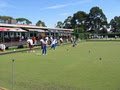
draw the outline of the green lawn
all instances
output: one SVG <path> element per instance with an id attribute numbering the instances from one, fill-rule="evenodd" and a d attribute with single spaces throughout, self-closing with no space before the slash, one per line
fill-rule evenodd
<path id="1" fill-rule="evenodd" d="M 119 41 L 120 39 L 120 38 L 115 38 L 117 39 L 113 38 L 107 38 L 109 39 L 103 38 L 98 39 L 100 38 L 96 39 L 87 39 L 90 40 L 99 40 L 97 41 L 103 40 L 107 40 L 105 41 L 109 40 L 113 41 L 111 40 L 115 41 Z"/>
<path id="2" fill-rule="evenodd" d="M 12 59 L 15 59 L 15 90 L 120 90 L 120 43 L 118 42 L 80 42 L 77 47 L 71 47 L 71 45 L 66 45 L 62 47 L 61 46 L 57 47 L 56 51 L 50 50 L 48 50 L 48 55 L 46 56 L 40 56 L 42 55 L 37 56 L 36 53 L 40 53 L 42 51 L 38 50 L 34 53 L 29 53 L 23 52 L 25 53 L 19 53 L 8 55 L 0 56 L 0 86 L 7 88 L 11 90 L 11 71 L 12 67 L 11 65 Z M 101 58 L 102 60 L 99 59 Z"/>

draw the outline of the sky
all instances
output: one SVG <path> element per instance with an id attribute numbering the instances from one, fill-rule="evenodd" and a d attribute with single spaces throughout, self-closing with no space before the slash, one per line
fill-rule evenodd
<path id="1" fill-rule="evenodd" d="M 102 9 L 107 18 L 108 22 L 113 18 L 116 16 L 120 16 L 120 0 L 0 0 L 0 15 L 3 16 L 3 15 L 7 16 L 11 16 L 15 18 L 19 18 L 21 17 L 29 19 L 31 22 L 32 20 L 32 24 L 36 24 L 37 21 L 40 20 L 44 21 L 48 28 L 49 27 L 55 27 L 56 23 L 59 21 L 63 21 L 69 16 L 73 16 L 73 14 L 79 11 L 83 11 L 87 13 L 89 13 L 90 9 L 93 7 L 97 6 L 101 9 Z"/>

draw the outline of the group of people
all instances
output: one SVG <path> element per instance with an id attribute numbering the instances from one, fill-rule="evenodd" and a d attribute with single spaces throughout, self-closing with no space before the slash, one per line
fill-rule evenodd
<path id="1" fill-rule="evenodd" d="M 63 42 L 65 41 L 68 42 L 69 40 L 74 48 L 77 44 L 76 42 L 76 38 L 74 37 L 72 37 L 64 39 L 61 37 L 58 38 L 54 37 L 50 36 L 52 37 L 44 37 L 41 39 L 40 40 L 40 44 L 42 52 L 42 55 L 47 55 L 47 47 L 48 45 L 51 46 L 51 50 L 55 50 L 57 46 L 57 44 L 61 45 L 62 47 Z M 30 52 L 36 52 L 34 50 L 34 46 L 37 45 L 37 41 L 35 37 L 30 37 L 32 38 L 28 38 L 27 43 L 28 46 L 30 50 Z M 3 53 L 5 50 L 6 46 L 5 45 L 1 43 L 0 45 L 0 49 Z"/>
<path id="2" fill-rule="evenodd" d="M 44 38 L 43 38 L 40 40 L 42 52 L 42 55 L 47 55 L 47 45 L 51 45 L 51 50 L 55 50 L 59 40 L 61 45 L 63 43 L 63 39 L 62 38 L 58 39 L 54 37 L 46 37 Z"/>
<path id="3" fill-rule="evenodd" d="M 42 55 L 47 55 L 47 47 L 48 45 L 51 46 L 51 50 L 55 50 L 58 43 L 62 46 L 62 45 L 64 41 L 62 37 L 57 38 L 55 37 L 44 37 L 40 39 L 40 44 L 42 52 Z M 31 38 L 30 37 L 27 41 L 29 47 L 31 52 L 34 52 L 34 49 L 33 48 L 35 44 L 34 41 L 35 43 L 35 39 Z M 70 37 L 72 38 L 67 39 L 69 38 L 66 38 L 66 41 L 70 41 L 71 42 L 73 47 L 77 45 L 75 36 L 74 38 Z"/>
<path id="4" fill-rule="evenodd" d="M 6 42 L 15 41 L 21 41 L 26 40 L 26 37 L 22 35 L 18 35 L 17 33 L 17 35 L 11 34 L 10 35 L 6 34 L 4 37 L 4 41 Z"/>

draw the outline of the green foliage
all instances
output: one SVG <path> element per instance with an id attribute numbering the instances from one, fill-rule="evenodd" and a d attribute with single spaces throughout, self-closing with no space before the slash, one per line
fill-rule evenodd
<path id="1" fill-rule="evenodd" d="M 64 28 L 71 29 L 72 29 L 72 25 L 71 20 L 72 22 L 72 16 L 68 16 L 67 19 L 66 18 L 63 24 L 64 24 Z"/>
<path id="2" fill-rule="evenodd" d="M 106 25 L 107 21 L 107 19 L 105 15 L 102 10 L 103 9 L 101 9 L 98 7 L 95 7 L 91 8 L 89 15 L 89 28 L 90 26 L 92 31 L 93 30 L 96 32 L 94 33 L 98 33 L 100 29 L 104 27 Z"/>
<path id="3" fill-rule="evenodd" d="M 85 32 L 84 27 L 76 27 L 74 30 L 75 33 L 84 33 Z"/>
<path id="4" fill-rule="evenodd" d="M 90 9 L 90 13 L 88 15 L 87 13 L 83 11 L 79 11 L 72 16 L 67 17 L 67 19 L 65 19 L 64 24 L 62 22 L 58 22 L 57 24 L 59 27 L 74 29 L 75 32 L 78 33 L 86 33 L 88 31 L 92 31 L 94 33 L 107 33 L 107 31 L 106 31 L 108 26 L 107 19 L 105 15 L 102 10 L 103 9 L 101 9 L 98 7 L 94 7 Z"/>
<path id="5" fill-rule="evenodd" d="M 79 11 L 73 15 L 72 24 L 74 28 L 79 27 L 81 27 L 85 29 L 87 19 L 88 15 L 83 11 Z"/>
<path id="6" fill-rule="evenodd" d="M 61 28 L 63 28 L 63 24 L 62 21 L 58 21 L 56 27 Z"/>
<path id="7" fill-rule="evenodd" d="M 46 27 L 45 23 L 40 20 L 38 20 L 38 23 L 37 21 L 36 26 L 39 26 Z"/>
<path id="8" fill-rule="evenodd" d="M 25 18 L 16 18 L 17 23 L 28 24 L 26 25 L 32 24 L 32 22 Z"/>
<path id="9" fill-rule="evenodd" d="M 78 12 L 74 14 L 72 19 L 71 22 L 72 20 L 71 24 L 72 22 L 72 27 L 73 27 L 76 33 L 82 33 L 86 32 L 87 28 L 86 29 L 87 23 L 86 24 L 88 16 L 84 11 L 78 11 Z"/>
<path id="10" fill-rule="evenodd" d="M 115 16 L 114 19 L 113 18 L 110 22 L 111 27 L 112 25 L 113 32 L 120 32 L 120 16 Z"/>
<path id="11" fill-rule="evenodd" d="M 89 18 L 90 22 L 89 20 L 89 26 L 92 28 L 90 29 L 95 31 L 95 33 L 98 33 L 100 29 L 104 27 L 106 25 L 107 21 L 107 19 L 105 15 L 102 10 L 103 9 L 101 9 L 98 7 L 94 7 L 92 8 L 91 9 L 89 14 Z"/>
<path id="12" fill-rule="evenodd" d="M 108 32 L 106 28 L 101 29 L 103 30 L 99 30 L 99 34 L 107 34 Z"/>
<path id="13" fill-rule="evenodd" d="M 26 20 L 26 24 L 28 25 L 33 23 L 32 22 L 28 20 Z"/>
<path id="14" fill-rule="evenodd" d="M 83 40 L 85 39 L 85 34 L 83 33 L 79 33 L 79 37 L 82 41 Z"/>
<path id="15" fill-rule="evenodd" d="M 80 39 L 83 40 L 85 39 L 85 33 L 74 33 L 74 35 L 77 36 L 75 37 Z"/>

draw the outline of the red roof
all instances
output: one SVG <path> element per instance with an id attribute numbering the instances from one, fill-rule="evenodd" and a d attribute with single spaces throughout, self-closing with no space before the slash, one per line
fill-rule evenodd
<path id="1" fill-rule="evenodd" d="M 0 28 L 0 31 L 7 31 L 7 28 Z"/>
<path id="2" fill-rule="evenodd" d="M 13 32 L 11 31 L 16 32 L 27 32 L 27 31 L 20 28 L 0 28 L 0 31 L 4 31 L 2 32 L 6 31 L 10 31 Z"/>

